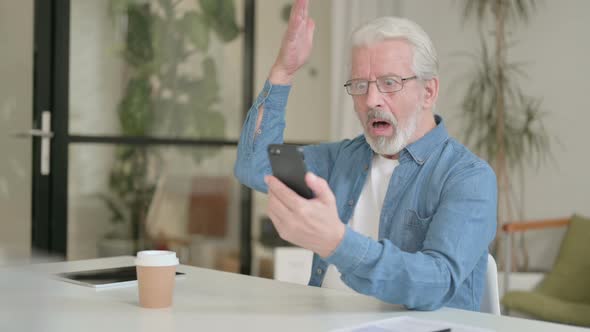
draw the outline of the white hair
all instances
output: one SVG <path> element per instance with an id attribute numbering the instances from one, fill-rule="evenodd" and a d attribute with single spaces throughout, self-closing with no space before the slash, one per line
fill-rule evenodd
<path id="1" fill-rule="evenodd" d="M 382 41 L 393 39 L 403 39 L 410 43 L 413 48 L 413 70 L 416 76 L 423 80 L 428 80 L 438 76 L 438 59 L 436 51 L 430 38 L 426 33 L 419 25 L 412 21 L 404 18 L 394 17 L 382 17 L 373 20 L 363 25 L 355 30 L 352 35 L 352 47 L 358 47 L 369 46 Z"/>

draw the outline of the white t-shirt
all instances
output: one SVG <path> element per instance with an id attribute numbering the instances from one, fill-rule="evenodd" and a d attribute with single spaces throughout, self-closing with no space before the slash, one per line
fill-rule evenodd
<path id="1" fill-rule="evenodd" d="M 399 161 L 386 158 L 380 155 L 375 155 L 372 161 L 372 166 L 357 203 L 352 217 L 348 224 L 349 228 L 378 241 L 379 221 L 384 199 L 386 194 L 392 173 L 399 163 Z M 340 273 L 334 265 L 329 265 L 321 287 L 327 288 L 344 289 L 351 290 L 340 278 Z"/>

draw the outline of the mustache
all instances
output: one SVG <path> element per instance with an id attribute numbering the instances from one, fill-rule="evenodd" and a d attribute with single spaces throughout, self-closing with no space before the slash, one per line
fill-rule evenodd
<path id="1" fill-rule="evenodd" d="M 392 126 L 397 127 L 398 122 L 396 117 L 391 113 L 380 109 L 376 109 L 372 108 L 368 110 L 367 115 L 367 125 L 370 125 L 372 120 L 384 120 L 390 123 L 391 123 Z"/>

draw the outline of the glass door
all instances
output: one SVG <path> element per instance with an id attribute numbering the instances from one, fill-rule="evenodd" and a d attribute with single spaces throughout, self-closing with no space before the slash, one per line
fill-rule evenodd
<path id="1" fill-rule="evenodd" d="M 140 249 L 172 249 L 178 251 L 182 263 L 249 274 L 249 238 L 241 235 L 249 231 L 250 195 L 233 177 L 233 167 L 244 110 L 251 102 L 251 70 L 245 68 L 245 59 L 252 59 L 246 50 L 251 28 L 245 18 L 253 8 L 253 1 L 235 0 L 104 0 L 54 0 L 54 82 L 61 90 L 54 89 L 55 109 L 52 120 L 61 127 L 54 128 L 56 139 L 61 141 L 56 148 L 56 159 L 62 162 L 54 174 L 60 214 L 54 218 L 60 223 L 53 228 L 63 240 L 64 252 L 68 259 L 82 259 L 120 255 L 132 255 Z"/>

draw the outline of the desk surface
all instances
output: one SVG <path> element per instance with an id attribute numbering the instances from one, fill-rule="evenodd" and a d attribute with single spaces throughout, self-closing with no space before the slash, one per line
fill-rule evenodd
<path id="1" fill-rule="evenodd" d="M 404 315 L 425 319 L 435 319 L 504 331 L 575 331 L 584 329 L 523 319 L 497 316 L 447 308 L 432 312 L 406 311 L 397 306 L 383 303 L 373 298 L 349 292 L 311 287 L 181 265 L 178 270 L 186 273 L 187 277 L 176 282 L 174 305 L 172 309 L 142 309 L 137 304 L 137 288 L 133 286 L 100 290 L 68 283 L 49 278 L 47 274 L 105 267 L 115 267 L 133 264 L 133 257 L 116 257 L 112 258 L 44 264 L 0 269 L 0 331 L 158 331 L 325 331 L 337 328 L 349 327 L 366 322 Z"/>

